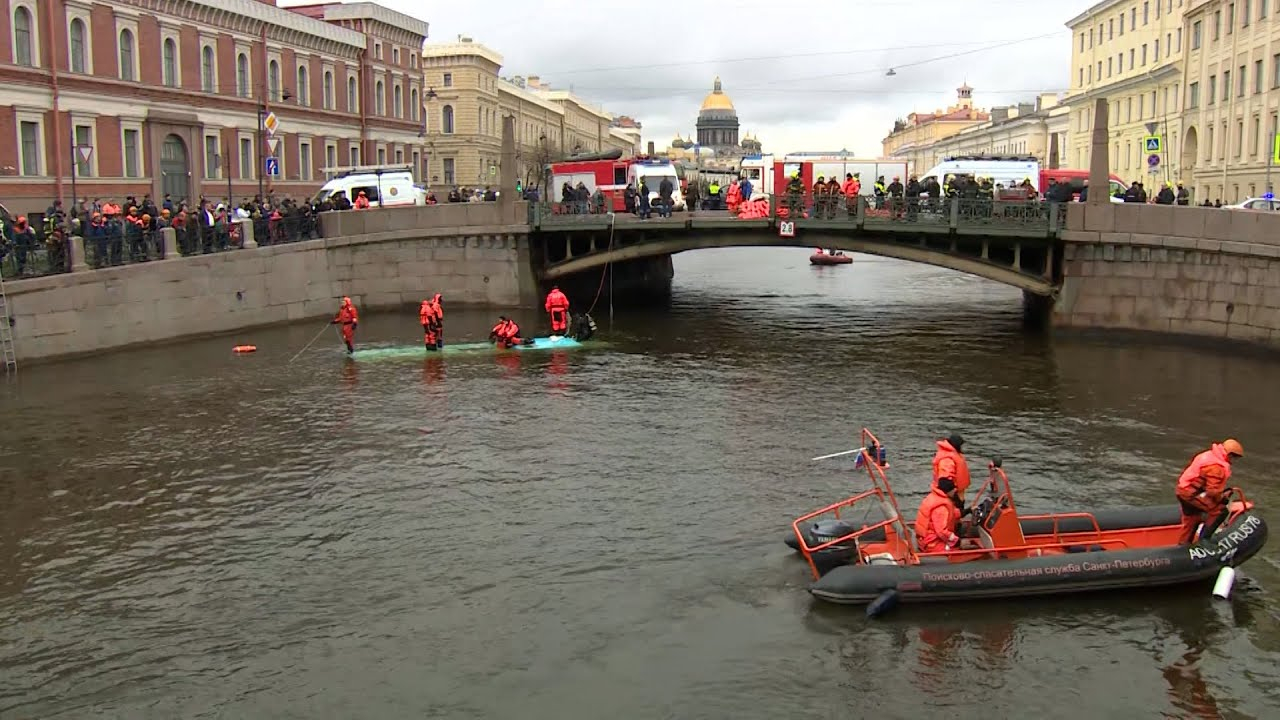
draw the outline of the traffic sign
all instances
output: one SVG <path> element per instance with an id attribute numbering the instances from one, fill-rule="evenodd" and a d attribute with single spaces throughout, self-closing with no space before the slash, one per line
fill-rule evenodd
<path id="1" fill-rule="evenodd" d="M 1162 137 L 1155 135 L 1145 137 L 1144 142 L 1145 151 L 1149 153 L 1158 153 L 1162 152 Z"/>
<path id="2" fill-rule="evenodd" d="M 263 125 L 269 135 L 274 135 L 279 128 L 280 123 L 275 113 L 268 111 L 263 120 Z"/>
<path id="3" fill-rule="evenodd" d="M 795 225 L 793 221 L 784 220 L 779 222 L 779 237 L 790 238 L 795 237 Z"/>
<path id="4" fill-rule="evenodd" d="M 89 164 L 94 148 L 90 145 L 76 145 L 75 150 L 76 156 L 79 162 L 86 164 Z"/>
<path id="5" fill-rule="evenodd" d="M 1161 156 L 1157 154 L 1152 154 L 1148 156 L 1147 161 L 1148 166 L 1153 169 L 1159 166 L 1161 161 Z"/>
<path id="6" fill-rule="evenodd" d="M 265 170 L 267 175 L 272 176 L 279 176 L 279 159 L 275 157 L 267 157 L 265 160 Z"/>
<path id="7" fill-rule="evenodd" d="M 281 137 L 272 136 L 267 138 L 267 143 L 270 156 L 278 157 L 278 151 L 281 141 Z"/>

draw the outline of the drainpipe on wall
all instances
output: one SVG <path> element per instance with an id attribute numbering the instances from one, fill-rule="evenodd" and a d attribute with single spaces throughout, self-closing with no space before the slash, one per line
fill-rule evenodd
<path id="1" fill-rule="evenodd" d="M 66 138 L 62 137 L 60 110 L 60 98 L 58 82 L 57 55 L 56 39 L 59 34 L 51 32 L 48 45 L 49 55 L 48 65 L 51 75 L 51 91 L 53 122 L 53 132 L 55 147 L 53 152 L 56 199 L 63 202 L 64 212 L 67 207 L 64 197 L 62 161 L 61 154 Z M 45 0 L 46 17 L 52 22 L 53 10 L 52 0 Z M 77 200 L 73 198 L 73 204 Z"/>
<path id="2" fill-rule="evenodd" d="M 369 91 L 372 69 L 368 64 L 368 47 L 361 49 L 359 55 L 361 86 L 358 101 L 360 116 L 360 165 L 368 165 L 369 163 L 366 158 L 366 146 L 368 133 L 367 116 L 367 108 L 371 95 Z M 347 162 L 351 161 L 348 156 Z"/>

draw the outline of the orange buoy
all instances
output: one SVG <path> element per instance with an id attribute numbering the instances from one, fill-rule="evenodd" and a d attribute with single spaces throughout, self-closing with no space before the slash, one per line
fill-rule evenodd
<path id="1" fill-rule="evenodd" d="M 253 345 L 242 345 L 240 346 L 235 346 L 233 349 L 233 353 L 239 354 L 252 353 L 257 351 L 257 347 Z"/>

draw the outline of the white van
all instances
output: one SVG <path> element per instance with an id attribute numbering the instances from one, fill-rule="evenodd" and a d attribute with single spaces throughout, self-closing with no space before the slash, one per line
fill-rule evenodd
<path id="1" fill-rule="evenodd" d="M 940 185 L 945 185 L 947 175 L 966 175 L 992 178 L 993 183 L 1008 187 L 1019 184 L 1028 179 L 1038 193 L 1040 189 L 1040 166 L 1038 161 L 1033 158 L 988 159 L 948 158 L 918 178 L 922 182 L 929 177 L 935 177 Z"/>
<path id="2" fill-rule="evenodd" d="M 406 166 L 334 169 L 344 171 L 327 181 L 311 200 L 315 204 L 342 192 L 353 204 L 360 191 L 364 192 L 372 208 L 417 205 L 425 205 L 427 193 L 425 189 L 415 184 L 410 170 Z"/>
<path id="3" fill-rule="evenodd" d="M 647 158 L 634 160 L 628 167 L 628 182 L 638 188 L 640 180 L 643 179 L 649 191 L 651 205 L 656 204 L 660 196 L 659 189 L 663 179 L 669 180 L 673 188 L 672 198 L 673 210 L 683 211 L 687 209 L 680 182 L 674 165 L 669 159 Z"/>

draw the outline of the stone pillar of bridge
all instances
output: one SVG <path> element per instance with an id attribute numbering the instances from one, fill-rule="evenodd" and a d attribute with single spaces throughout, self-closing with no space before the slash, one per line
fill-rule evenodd
<path id="1" fill-rule="evenodd" d="M 513 203 L 521 200 L 516 195 L 516 184 L 519 170 L 517 166 L 515 136 L 515 116 L 507 115 L 502 120 L 501 170 L 500 199 L 507 203 Z"/>
<path id="2" fill-rule="evenodd" d="M 1109 169 L 1109 102 L 1104 98 L 1100 98 L 1096 101 L 1093 115 L 1094 123 L 1092 138 L 1088 204 L 1106 206 L 1110 204 Z"/>

